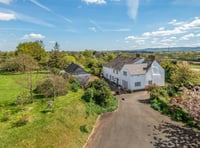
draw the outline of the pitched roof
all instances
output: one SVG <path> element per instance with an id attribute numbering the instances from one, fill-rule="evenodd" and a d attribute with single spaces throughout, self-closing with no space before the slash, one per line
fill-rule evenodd
<path id="1" fill-rule="evenodd" d="M 103 66 L 111 68 L 118 70 L 122 70 L 120 69 L 126 64 L 133 64 L 141 58 L 130 58 L 119 56 L 117 57 L 105 65 Z"/>
<path id="2" fill-rule="evenodd" d="M 86 72 L 83 68 L 76 64 L 72 63 L 71 64 L 63 70 L 66 70 L 64 71 L 73 75 L 87 74 L 90 74 Z"/>
<path id="3" fill-rule="evenodd" d="M 140 64 L 127 64 L 123 67 L 125 68 L 129 71 L 130 75 L 141 75 L 146 73 L 147 72 L 147 68 L 148 64 L 147 63 L 144 63 Z"/>

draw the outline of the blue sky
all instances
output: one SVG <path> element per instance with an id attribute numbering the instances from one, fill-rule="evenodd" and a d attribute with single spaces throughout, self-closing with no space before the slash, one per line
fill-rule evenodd
<path id="1" fill-rule="evenodd" d="M 51 50 L 57 40 L 62 50 L 66 50 L 75 51 L 87 49 L 102 50 L 131 50 L 155 47 L 195 46 L 200 46 L 200 0 L 0 0 L 0 51 L 6 51 L 15 50 L 17 45 L 21 42 L 25 42 L 39 40 L 43 40 L 46 49 Z"/>

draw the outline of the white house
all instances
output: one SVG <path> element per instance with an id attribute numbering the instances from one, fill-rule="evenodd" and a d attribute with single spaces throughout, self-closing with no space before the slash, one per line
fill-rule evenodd
<path id="1" fill-rule="evenodd" d="M 154 84 L 158 85 L 159 86 L 164 86 L 165 82 L 165 74 L 164 70 L 155 59 L 155 56 L 150 56 L 150 58 L 146 59 L 140 58 L 140 57 L 139 53 L 138 55 L 137 53 L 136 58 L 130 58 L 119 56 L 105 65 L 103 67 L 103 76 L 110 81 L 111 81 L 123 87 L 124 88 L 132 90 L 140 90 L 144 89 L 147 85 Z"/>

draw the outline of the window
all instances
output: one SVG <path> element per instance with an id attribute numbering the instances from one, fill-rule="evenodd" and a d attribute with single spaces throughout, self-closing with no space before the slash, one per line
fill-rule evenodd
<path id="1" fill-rule="evenodd" d="M 108 74 L 106 74 L 106 78 L 108 78 Z"/>
<path id="2" fill-rule="evenodd" d="M 115 70 L 113 68 L 113 73 L 115 73 Z"/>
<path id="3" fill-rule="evenodd" d="M 141 86 L 141 82 L 135 82 L 135 85 L 136 87 L 140 87 Z"/>
<path id="4" fill-rule="evenodd" d="M 116 74 L 118 74 L 118 70 L 116 70 Z"/>
<path id="5" fill-rule="evenodd" d="M 127 76 L 127 72 L 125 71 L 123 71 L 123 75 L 126 76 Z"/>
<path id="6" fill-rule="evenodd" d="M 148 81 L 148 84 L 151 85 L 152 84 L 152 80 Z"/>

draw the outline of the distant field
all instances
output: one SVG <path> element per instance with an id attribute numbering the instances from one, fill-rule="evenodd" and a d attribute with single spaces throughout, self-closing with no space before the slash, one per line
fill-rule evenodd
<path id="1" fill-rule="evenodd" d="M 198 69 L 200 69 L 200 64 L 191 64 L 191 68 Z"/>
<path id="2" fill-rule="evenodd" d="M 47 109 L 47 103 L 45 99 L 36 99 L 34 103 L 25 105 L 15 105 L 16 98 L 21 92 L 26 91 L 23 85 L 27 76 L 20 74 L 11 74 L 9 75 L 0 75 L 0 147 L 15 147 L 19 148 L 24 147 L 64 147 L 77 148 L 82 147 L 86 140 L 92 128 L 97 117 L 97 114 L 93 114 L 89 116 L 86 113 L 86 106 L 81 99 L 83 92 L 81 89 L 78 93 L 69 92 L 67 95 L 61 97 L 57 97 L 54 102 L 54 108 L 52 112 Z M 14 127 L 13 124 L 20 118 L 24 116 L 28 117 L 28 124 L 18 127 Z M 8 121 L 2 121 L 5 114 L 9 117 Z M 35 80 L 40 79 L 46 75 L 40 75 L 39 78 L 35 75 Z"/>

